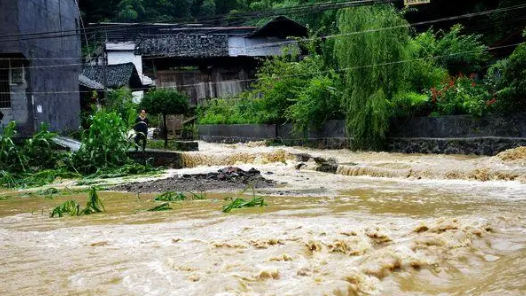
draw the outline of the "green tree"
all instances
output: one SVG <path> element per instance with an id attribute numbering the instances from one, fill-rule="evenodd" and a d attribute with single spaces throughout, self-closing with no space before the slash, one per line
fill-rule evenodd
<path id="1" fill-rule="evenodd" d="M 124 22 L 129 22 L 138 21 L 145 15 L 146 11 L 143 5 L 142 0 L 123 0 L 118 4 L 119 11 L 117 17 L 118 20 Z"/>
<path id="2" fill-rule="evenodd" d="M 404 82 L 405 64 L 399 62 L 406 59 L 409 36 L 406 22 L 391 5 L 376 5 L 343 9 L 339 12 L 338 21 L 339 30 L 343 35 L 336 40 L 334 52 L 340 67 L 344 71 L 343 80 L 343 102 L 346 112 L 348 129 L 353 138 L 353 149 L 380 149 L 383 145 L 386 134 L 389 128 L 389 120 L 391 116 L 390 100 L 400 89 Z M 394 28 L 387 30 L 380 30 L 383 28 Z"/>
<path id="3" fill-rule="evenodd" d="M 199 16 L 206 17 L 210 17 L 215 15 L 216 11 L 216 5 L 214 1 L 215 0 L 204 0 L 201 5 L 200 7 Z"/>
<path id="4" fill-rule="evenodd" d="M 163 123 L 165 139 L 165 147 L 169 146 L 168 145 L 167 131 L 166 120 L 166 115 L 173 114 L 184 114 L 188 112 L 189 106 L 189 98 L 184 94 L 174 89 L 157 89 L 147 93 L 140 103 L 141 109 L 145 109 L 148 113 L 153 114 L 161 114 L 163 118 Z"/>

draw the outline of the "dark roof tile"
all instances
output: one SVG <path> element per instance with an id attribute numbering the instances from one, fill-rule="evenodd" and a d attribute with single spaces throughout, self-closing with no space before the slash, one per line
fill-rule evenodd
<path id="1" fill-rule="evenodd" d="M 82 74 L 89 79 L 113 89 L 118 88 L 125 86 L 134 89 L 138 89 L 143 88 L 142 82 L 136 69 L 133 63 L 124 63 L 126 64 L 106 65 L 89 65 L 84 67 Z M 104 71 L 106 68 L 106 75 L 104 75 Z"/>

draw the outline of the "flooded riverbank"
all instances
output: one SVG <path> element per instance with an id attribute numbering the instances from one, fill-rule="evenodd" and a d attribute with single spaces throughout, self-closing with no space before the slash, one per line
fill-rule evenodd
<path id="1" fill-rule="evenodd" d="M 173 210 L 164 212 L 144 211 L 158 204 L 153 201 L 154 193 L 98 192 L 108 212 L 81 217 L 49 218 L 49 211 L 59 203 L 72 198 L 84 205 L 88 193 L 76 192 L 66 196 L 58 195 L 51 199 L 35 195 L 22 198 L 20 192 L 0 192 L 0 245 L 0 295 L 308 295 L 526 295 L 526 251 L 526 185 L 518 181 L 489 181 L 359 176 L 350 176 L 295 169 L 294 160 L 271 162 L 261 161 L 236 162 L 244 169 L 255 167 L 266 177 L 280 185 L 276 188 L 259 189 L 257 193 L 269 206 L 235 210 L 228 214 L 220 212 L 226 197 L 234 196 L 233 192 L 207 192 L 205 200 L 190 200 L 172 203 Z M 341 151 L 310 151 L 314 155 L 336 158 L 339 162 L 409 164 L 436 166 L 486 165 L 495 158 L 374 154 L 345 154 Z M 207 153 L 217 158 L 234 150 L 267 151 L 278 148 L 259 147 L 211 146 Z M 197 166 L 193 168 L 168 171 L 169 176 L 218 170 L 216 166 Z M 286 147 L 286 154 L 298 152 Z M 512 166 L 521 170 L 521 163 Z"/>

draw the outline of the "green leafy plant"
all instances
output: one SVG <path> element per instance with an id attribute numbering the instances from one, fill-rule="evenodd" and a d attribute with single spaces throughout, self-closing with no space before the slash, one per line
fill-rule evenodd
<path id="1" fill-rule="evenodd" d="M 481 116 L 492 108 L 496 101 L 487 90 L 483 84 L 476 83 L 473 79 L 461 75 L 458 77 L 451 77 L 450 80 L 439 89 L 432 88 L 430 91 L 431 100 L 435 107 L 437 112 L 442 115 L 469 114 L 476 116 Z"/>
<path id="2" fill-rule="evenodd" d="M 411 50 L 414 58 L 420 58 L 426 61 L 436 61 L 437 65 L 446 69 L 452 74 L 461 73 L 470 73 L 478 71 L 483 68 L 489 59 L 488 47 L 482 43 L 482 35 L 474 34 L 462 34 L 463 25 L 457 24 L 452 27 L 448 32 L 440 30 L 435 34 L 431 29 L 416 36 L 411 42 Z"/>
<path id="3" fill-rule="evenodd" d="M 223 206 L 222 208 L 222 212 L 227 213 L 229 213 L 232 209 L 236 209 L 248 207 L 253 207 L 258 206 L 262 207 L 267 205 L 262 197 L 258 197 L 255 195 L 255 191 L 254 186 L 251 186 L 252 192 L 252 199 L 247 200 L 240 197 L 238 197 L 243 195 L 249 187 L 245 188 L 239 195 L 239 196 L 234 199 L 235 198 L 229 197 L 230 203 Z"/>
<path id="4" fill-rule="evenodd" d="M 147 210 L 147 211 L 154 212 L 161 211 L 165 211 L 172 210 L 169 203 L 164 203 L 162 204 L 157 206 L 153 208 Z"/>
<path id="5" fill-rule="evenodd" d="M 91 187 L 89 192 L 88 195 L 88 200 L 86 206 L 86 208 L 82 210 L 82 214 L 86 215 L 94 213 L 98 213 L 106 211 L 105 210 L 104 206 L 101 200 L 98 195 L 97 191 L 95 187 Z"/>
<path id="6" fill-rule="evenodd" d="M 264 198 L 258 197 L 252 197 L 254 198 L 247 200 L 242 198 L 238 198 L 232 199 L 231 197 L 231 202 L 222 208 L 222 212 L 227 213 L 231 211 L 233 209 L 237 209 L 247 207 L 253 207 L 258 206 L 262 207 L 268 205 L 264 202 Z"/>
<path id="7" fill-rule="evenodd" d="M 294 133 L 299 133 L 306 132 L 310 129 L 315 129 L 321 127 L 327 120 L 341 117 L 341 103 L 338 98 L 337 85 L 339 78 L 333 71 L 331 76 L 326 76 L 314 77 L 306 82 L 308 83 L 299 92 L 293 104 L 288 109 L 286 113 L 287 118 L 293 123 Z"/>
<path id="8" fill-rule="evenodd" d="M 62 217 L 66 214 L 70 216 L 79 216 L 81 213 L 80 209 L 80 205 L 74 200 L 69 200 L 54 208 L 50 214 L 50 218 L 58 217 Z"/>
<path id="9" fill-rule="evenodd" d="M 503 111 L 507 113 L 522 112 L 526 111 L 526 41 L 525 43 L 520 44 L 509 57 L 504 65 L 501 65 L 500 73 L 501 75 L 496 94 Z M 524 34 L 526 37 L 526 30 Z"/>
<path id="10" fill-rule="evenodd" d="M 192 199 L 197 200 L 202 200 L 206 199 L 206 194 L 202 192 L 201 192 L 197 194 L 192 192 L 189 193 L 192 195 Z"/>
<path id="11" fill-rule="evenodd" d="M 54 208 L 50 214 L 50 218 L 58 217 L 62 217 L 65 213 L 70 216 L 91 215 L 89 214 L 104 212 L 105 210 L 104 206 L 98 195 L 97 191 L 95 187 L 91 187 L 88 193 L 88 198 L 86 208 L 81 209 L 79 204 L 74 200 L 69 200 L 58 206 Z"/>
<path id="12" fill-rule="evenodd" d="M 428 115 L 431 111 L 432 106 L 430 98 L 427 94 L 421 94 L 413 92 L 403 92 L 395 95 L 393 99 L 394 108 L 395 112 L 395 116 L 399 118 L 410 118 L 416 116 L 421 116 Z"/>
<path id="13" fill-rule="evenodd" d="M 127 154 L 130 144 L 126 139 L 127 128 L 123 120 L 117 113 L 100 110 L 91 118 L 91 124 L 89 129 L 83 132 L 82 137 L 82 144 L 79 150 L 73 156 L 73 166 L 76 171 L 86 174 L 91 174 L 102 169 L 114 168 L 126 164 L 129 160 Z"/>
<path id="14" fill-rule="evenodd" d="M 127 128 L 132 128 L 135 123 L 135 120 L 137 116 L 138 104 L 134 103 L 132 93 L 130 89 L 123 87 L 123 88 L 112 90 L 108 92 L 106 100 L 102 101 L 107 111 L 112 111 L 118 114 L 123 120 Z"/>
<path id="15" fill-rule="evenodd" d="M 165 192 L 160 195 L 155 197 L 154 200 L 157 201 L 182 201 L 187 199 L 185 195 L 183 193 L 179 192 L 167 191 L 169 192 Z"/>

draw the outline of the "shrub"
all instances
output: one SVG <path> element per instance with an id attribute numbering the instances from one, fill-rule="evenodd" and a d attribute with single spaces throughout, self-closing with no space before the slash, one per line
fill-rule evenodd
<path id="1" fill-rule="evenodd" d="M 393 105 L 395 112 L 395 116 L 401 118 L 409 118 L 415 116 L 421 116 L 428 115 L 431 110 L 432 105 L 428 95 L 411 92 L 404 92 L 395 95 L 393 99 Z"/>
<path id="2" fill-rule="evenodd" d="M 262 108 L 260 99 L 251 99 L 244 97 L 239 98 L 219 99 L 210 100 L 208 103 L 199 106 L 197 111 L 199 124 L 256 124 L 263 123 Z"/>
<path id="3" fill-rule="evenodd" d="M 438 89 L 432 88 L 430 92 L 431 101 L 435 106 L 437 112 L 442 115 L 470 114 L 477 116 L 481 116 L 486 112 L 491 109 L 496 101 L 487 90 L 483 84 L 478 84 L 471 78 L 463 76 L 451 77 L 449 81 Z"/>
<path id="4" fill-rule="evenodd" d="M 510 56 L 505 64 L 501 67 L 502 79 L 497 86 L 498 90 L 497 95 L 500 101 L 500 106 L 506 113 L 521 112 L 526 111 L 526 42 L 518 46 Z"/>
<path id="5" fill-rule="evenodd" d="M 336 79 L 326 76 L 324 77 L 315 77 L 310 80 L 299 93 L 296 101 L 288 109 L 286 115 L 289 120 L 293 123 L 295 133 L 305 132 L 312 128 L 316 129 L 322 125 L 326 120 L 342 116 L 341 113 L 341 104 L 338 98 L 336 86 Z"/>

